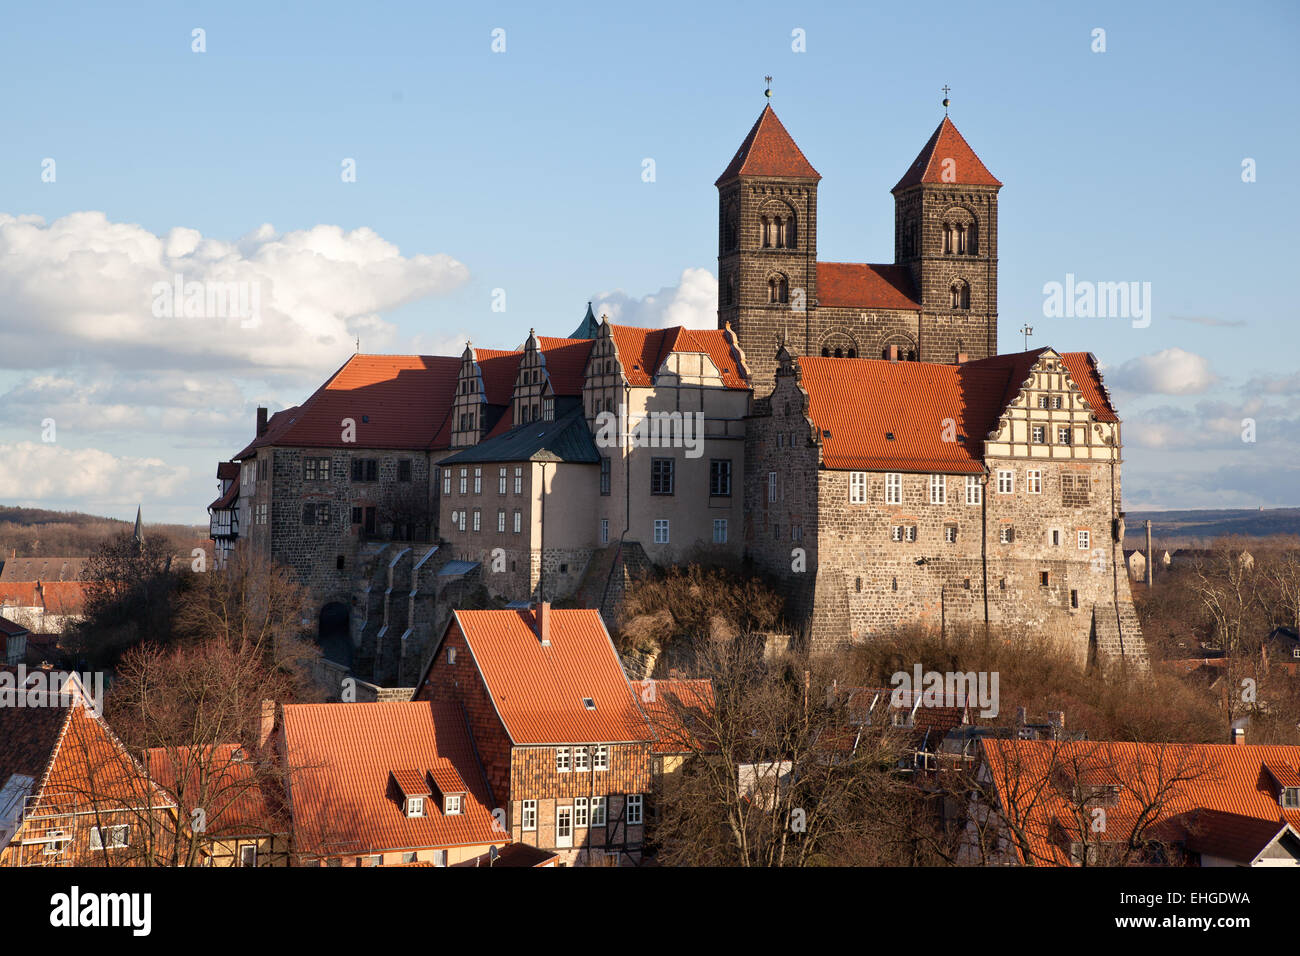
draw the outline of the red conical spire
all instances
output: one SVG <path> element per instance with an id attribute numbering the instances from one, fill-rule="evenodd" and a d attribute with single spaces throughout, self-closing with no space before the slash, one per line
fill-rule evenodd
<path id="1" fill-rule="evenodd" d="M 992 175 L 974 152 L 949 118 L 946 115 L 931 137 L 892 192 L 923 183 L 1002 186 L 1001 182 Z"/>
<path id="2" fill-rule="evenodd" d="M 739 176 L 785 177 L 819 180 L 820 176 L 808 161 L 768 104 L 764 109 L 723 174 L 716 180 L 715 186 Z"/>

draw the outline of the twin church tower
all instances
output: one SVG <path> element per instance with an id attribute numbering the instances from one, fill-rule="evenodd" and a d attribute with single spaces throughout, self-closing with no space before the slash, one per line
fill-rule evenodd
<path id="1" fill-rule="evenodd" d="M 776 353 L 783 341 L 791 355 L 854 357 L 949 363 L 985 358 L 997 354 L 997 204 L 1000 185 L 946 116 L 892 191 L 895 198 L 894 264 L 817 261 L 817 190 L 820 177 L 768 104 L 715 184 L 719 191 L 719 328 L 728 324 L 737 335 L 759 396 L 771 391 Z"/>

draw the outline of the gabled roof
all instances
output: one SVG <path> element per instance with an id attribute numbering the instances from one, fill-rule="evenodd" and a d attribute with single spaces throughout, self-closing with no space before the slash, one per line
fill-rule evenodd
<path id="1" fill-rule="evenodd" d="M 655 737 L 652 752 L 659 754 L 684 754 L 699 750 L 712 751 L 696 736 L 696 723 L 712 713 L 715 703 L 712 682 L 707 679 L 685 679 L 672 678 L 632 681 L 633 690 L 641 704 Z"/>
<path id="2" fill-rule="evenodd" d="M 524 352 L 520 350 L 505 350 L 478 348 L 471 348 L 483 381 L 483 393 L 488 404 L 492 405 L 505 406 L 511 403 L 518 372 L 519 364 Z"/>
<path id="3" fill-rule="evenodd" d="M 1002 186 L 1001 182 L 991 174 L 946 115 L 891 193 L 920 184 L 945 184 Z"/>
<path id="4" fill-rule="evenodd" d="M 446 466 L 475 462 L 503 462 L 536 461 L 594 464 L 599 463 L 600 456 L 586 422 L 584 411 L 579 407 L 553 420 L 539 420 L 518 425 L 495 437 L 489 438 L 444 459 L 440 464 Z"/>
<path id="5" fill-rule="evenodd" d="M 883 360 L 804 357 L 797 360 L 802 371 L 801 383 L 810 399 L 810 415 L 821 439 L 823 465 L 829 469 L 890 470 L 955 474 L 981 474 L 984 441 L 1004 406 L 1005 374 L 996 370 L 918 362 L 894 362 Z M 944 441 L 940 423 L 949 418 L 955 422 L 958 441 Z"/>
<path id="6" fill-rule="evenodd" d="M 30 633 L 29 629 L 0 615 L 0 634 L 9 637 L 19 637 Z"/>
<path id="7" fill-rule="evenodd" d="M 505 842 L 505 836 L 495 829 L 488 792 L 460 706 L 450 701 L 395 702 L 285 705 L 283 711 L 291 810 L 301 850 L 307 854 L 350 856 L 390 850 L 407 850 Z M 426 802 L 424 817 L 407 817 L 391 783 L 394 768 L 430 769 L 445 757 L 469 786 L 460 814 L 445 814 L 439 804 Z"/>
<path id="8" fill-rule="evenodd" d="M 82 579 L 88 557 L 14 557 L 4 559 L 0 571 L 0 583 L 19 582 L 54 582 L 77 581 Z"/>
<path id="9" fill-rule="evenodd" d="M 640 709 L 597 609 L 554 609 L 549 612 L 549 646 L 543 646 L 536 633 L 536 610 L 454 611 L 454 615 L 507 733 L 515 745 L 651 741 L 653 736 Z M 588 710 L 583 699 L 590 698 L 595 706 Z"/>
<path id="10" fill-rule="evenodd" d="M 718 185 L 740 176 L 774 177 L 819 180 L 820 176 L 808 161 L 768 104 L 763 110 L 726 169 L 714 184 Z"/>
<path id="11" fill-rule="evenodd" d="M 817 262 L 817 306 L 825 307 L 869 308 L 918 311 L 921 307 L 917 300 L 910 270 L 907 266 Z"/>
<path id="12" fill-rule="evenodd" d="M 747 373 L 738 354 L 732 347 L 724 330 L 693 330 L 678 326 L 662 329 L 650 329 L 609 324 L 610 333 L 615 345 L 625 378 L 633 387 L 648 387 L 669 354 L 673 352 L 691 352 L 707 354 L 719 371 L 724 387 L 740 389 L 748 388 Z"/>
<path id="13" fill-rule="evenodd" d="M 1198 810 L 1188 820 L 1189 831 L 1186 842 L 1188 849 L 1201 854 L 1228 860 L 1243 865 L 1251 865 L 1278 839 L 1289 833 L 1294 841 L 1300 839 L 1300 834 L 1287 822 L 1213 810 Z"/>
<path id="14" fill-rule="evenodd" d="M 76 581 L 47 582 L 42 582 L 0 583 L 0 610 L 9 607 L 43 608 L 47 613 L 62 615 L 80 615 L 84 609 L 86 582 Z"/>
<path id="15" fill-rule="evenodd" d="M 194 746 L 149 749 L 143 753 L 143 765 L 154 781 L 187 811 L 202 807 L 206 811 L 204 835 L 209 839 L 283 833 L 289 830 L 283 800 L 268 766 L 259 765 L 255 756 L 246 755 L 241 745 L 230 743 L 209 748 Z"/>
<path id="16" fill-rule="evenodd" d="M 208 511 L 225 510 L 234 508 L 238 500 L 240 483 L 239 472 L 237 469 L 234 477 L 225 493 L 213 501 L 208 507 Z"/>
<path id="17" fill-rule="evenodd" d="M 236 480 L 239 476 L 240 470 L 240 466 L 238 462 L 230 461 L 218 463 L 217 476 L 218 480 Z"/>
<path id="18" fill-rule="evenodd" d="M 1071 380 L 1078 388 L 1099 422 L 1115 422 L 1119 419 L 1110 402 L 1108 393 L 1103 384 L 1095 359 L 1090 353 L 1078 352 L 1058 353 Z M 1049 348 L 1041 347 L 1024 352 L 1003 354 L 965 363 L 968 367 L 986 369 L 1001 369 L 1007 377 L 1003 399 L 1003 407 L 1007 405 L 1019 394 L 1034 366 Z"/>
<path id="19" fill-rule="evenodd" d="M 538 347 L 545 359 L 545 365 L 553 392 L 558 396 L 580 396 L 583 390 L 587 361 L 594 343 L 593 338 L 561 338 L 537 336 Z"/>

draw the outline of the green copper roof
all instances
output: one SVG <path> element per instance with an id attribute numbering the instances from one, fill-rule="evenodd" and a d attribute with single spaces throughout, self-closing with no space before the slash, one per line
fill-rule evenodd
<path id="1" fill-rule="evenodd" d="M 586 314 L 578 328 L 568 337 L 572 339 L 595 339 L 598 334 L 600 324 L 594 315 L 591 302 L 589 302 Z"/>

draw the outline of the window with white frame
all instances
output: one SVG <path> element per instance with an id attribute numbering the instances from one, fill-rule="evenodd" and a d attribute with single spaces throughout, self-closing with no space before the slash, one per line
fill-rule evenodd
<path id="1" fill-rule="evenodd" d="M 475 467 L 474 472 L 474 494 L 476 495 L 481 494 L 482 484 L 482 467 Z"/>
<path id="2" fill-rule="evenodd" d="M 1004 525 L 1000 528 L 999 535 L 999 541 L 1003 544 L 1009 544 L 1013 542 L 1014 536 L 1014 530 L 1012 525 Z"/>
<path id="3" fill-rule="evenodd" d="M 1061 409 L 1063 400 L 1061 396 L 1053 396 L 1051 408 L 1055 409 Z"/>
<path id="4" fill-rule="evenodd" d="M 523 470 L 522 466 L 516 466 L 514 470 L 514 494 L 522 494 L 522 480 Z"/>
<path id="5" fill-rule="evenodd" d="M 944 529 L 944 539 L 946 543 L 955 543 L 957 540 L 957 525 L 946 525 Z"/>
<path id="6" fill-rule="evenodd" d="M 965 496 L 967 505 L 979 505 L 982 501 L 982 486 L 980 482 L 979 476 L 970 475 L 965 477 Z"/>
<path id="7" fill-rule="evenodd" d="M 499 468 L 499 494 L 504 495 L 507 493 L 507 469 L 504 465 Z"/>
<path id="8" fill-rule="evenodd" d="M 521 527 L 522 515 L 521 510 L 515 509 L 513 513 L 513 533 L 517 534 L 521 532 Z"/>
<path id="9" fill-rule="evenodd" d="M 468 487 L 468 480 L 467 476 L 468 472 L 467 468 L 461 468 L 459 476 L 459 494 L 464 495 L 467 493 Z"/>
<path id="10" fill-rule="evenodd" d="M 585 797 L 577 797 L 574 801 L 574 826 L 578 828 L 587 828 L 589 824 L 589 812 L 588 799 Z"/>
<path id="11" fill-rule="evenodd" d="M 603 545 L 609 543 L 609 520 L 603 517 L 600 521 L 600 543 Z"/>
<path id="12" fill-rule="evenodd" d="M 655 519 L 653 527 L 654 544 L 666 544 L 670 542 L 669 525 L 669 519 Z"/>
<path id="13" fill-rule="evenodd" d="M 773 471 L 768 473 L 768 501 L 773 502 L 777 501 L 777 473 Z"/>
<path id="14" fill-rule="evenodd" d="M 433 860 L 434 867 L 447 867 L 448 863 L 448 851 L 445 849 L 439 849 L 434 851 Z"/>
<path id="15" fill-rule="evenodd" d="M 903 539 L 903 530 L 902 526 L 893 526 L 891 529 L 891 539 L 896 542 L 901 542 Z"/>
<path id="16" fill-rule="evenodd" d="M 502 509 L 498 509 L 498 516 L 497 529 L 498 533 L 504 533 L 506 529 L 506 512 Z"/>
<path id="17" fill-rule="evenodd" d="M 1088 550 L 1090 546 L 1090 530 L 1077 530 L 1077 547 L 1081 550 Z"/>
<path id="18" fill-rule="evenodd" d="M 444 810 L 447 815 L 458 815 L 462 813 L 462 796 L 459 794 L 449 794 L 445 796 L 444 805 Z"/>
<path id="19" fill-rule="evenodd" d="M 608 749 L 606 745 L 598 745 L 594 747 L 593 761 L 595 771 L 608 770 L 609 766 L 608 757 Z"/>
<path id="20" fill-rule="evenodd" d="M 718 544 L 722 544 L 727 542 L 728 528 L 728 520 L 724 518 L 720 519 L 713 519 L 713 543 Z"/>
<path id="21" fill-rule="evenodd" d="M 629 794 L 626 799 L 626 817 L 628 825 L 640 825 L 643 821 L 643 796 L 640 794 Z"/>
<path id="22" fill-rule="evenodd" d="M 537 800 L 523 800 L 521 807 L 521 828 L 526 831 L 535 831 L 537 828 Z"/>
<path id="23" fill-rule="evenodd" d="M 443 469 L 443 496 L 450 496 L 451 492 L 451 474 L 449 470 Z"/>
<path id="24" fill-rule="evenodd" d="M 1071 428 L 1067 426 L 1058 427 L 1058 444 L 1065 445 L 1071 445 Z"/>
<path id="25" fill-rule="evenodd" d="M 901 473 L 887 473 L 885 477 L 885 504 L 901 504 L 902 493 L 901 492 Z"/>
<path id="26" fill-rule="evenodd" d="M 908 542 L 914 542 L 917 537 L 917 527 L 914 525 L 909 525 L 904 527 L 904 540 Z"/>
<path id="27" fill-rule="evenodd" d="M 587 746 L 577 746 L 573 748 L 573 767 L 575 772 L 585 772 L 589 770 L 589 754 Z"/>
<path id="28" fill-rule="evenodd" d="M 1042 487 L 1042 475 L 1041 470 L 1027 470 L 1026 475 L 1026 490 L 1028 493 L 1037 494 L 1041 493 Z"/>
<path id="29" fill-rule="evenodd" d="M 562 773 L 570 772 L 570 751 L 568 747 L 559 747 L 556 751 L 556 771 Z"/>
<path id="30" fill-rule="evenodd" d="M 90 833 L 90 846 L 92 850 L 123 848 L 127 847 L 129 843 L 129 825 L 115 825 L 103 827 L 92 827 Z"/>
<path id="31" fill-rule="evenodd" d="M 590 800 L 591 817 L 590 822 L 590 827 L 601 827 L 606 825 L 606 797 L 602 796 L 593 796 Z"/>
<path id="32" fill-rule="evenodd" d="M 406 815 L 409 817 L 420 817 L 424 816 L 424 798 L 421 796 L 412 796 L 407 798 L 406 809 Z"/>
<path id="33" fill-rule="evenodd" d="M 866 472 L 850 472 L 849 495 L 849 499 L 850 503 L 857 504 L 865 503 L 867 499 L 867 476 Z"/>
<path id="34" fill-rule="evenodd" d="M 929 481 L 930 499 L 930 504 L 946 504 L 946 476 L 941 474 L 932 474 Z"/>
<path id="35" fill-rule="evenodd" d="M 476 508 L 473 512 L 472 523 L 472 530 L 476 533 L 481 531 L 481 510 Z"/>
<path id="36" fill-rule="evenodd" d="M 1043 444 L 1046 442 L 1045 431 L 1045 426 L 1041 425 L 1033 425 L 1031 431 L 1031 439 L 1034 444 Z"/>
<path id="37" fill-rule="evenodd" d="M 1048 396 L 1045 394 L 1039 394 L 1037 401 L 1037 407 L 1041 409 L 1047 409 L 1049 406 Z"/>
<path id="38" fill-rule="evenodd" d="M 1014 471 L 1010 470 L 997 470 L 998 494 L 1010 494 L 1014 493 Z"/>

